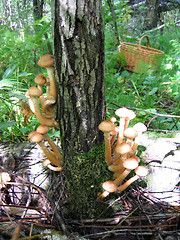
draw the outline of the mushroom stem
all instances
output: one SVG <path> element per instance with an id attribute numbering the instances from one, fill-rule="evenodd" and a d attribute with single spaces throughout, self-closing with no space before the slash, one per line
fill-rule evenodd
<path id="1" fill-rule="evenodd" d="M 51 138 L 48 134 L 49 128 L 48 126 L 41 125 L 35 130 L 40 133 L 41 133 L 48 142 L 53 151 L 59 160 L 62 160 L 62 156 L 60 151 L 59 149 Z"/>
<path id="2" fill-rule="evenodd" d="M 112 163 L 111 148 L 111 143 L 110 139 L 111 141 L 110 132 L 111 132 L 115 130 L 115 127 L 113 123 L 109 121 L 106 120 L 102 122 L 99 125 L 99 131 L 100 129 L 103 133 L 104 132 L 105 148 L 105 160 L 108 165 L 110 165 Z"/>
<path id="3" fill-rule="evenodd" d="M 110 165 L 112 163 L 111 150 L 111 146 L 110 137 L 109 133 L 104 133 L 105 147 L 105 159 L 107 164 Z"/>
<path id="4" fill-rule="evenodd" d="M 61 166 L 57 166 L 57 167 L 51 165 L 51 162 L 47 159 L 46 158 L 43 162 L 43 166 L 46 167 L 47 167 L 51 170 L 56 171 L 61 171 L 63 168 Z"/>
<path id="5" fill-rule="evenodd" d="M 48 134 L 44 134 L 45 139 L 47 140 L 50 146 L 51 147 L 55 154 L 58 158 L 58 159 L 62 160 L 62 156 L 60 151 L 54 142 Z"/>
<path id="6" fill-rule="evenodd" d="M 110 140 L 111 146 L 113 149 L 113 145 L 116 139 L 117 135 L 117 130 L 116 129 L 110 133 Z"/>
<path id="7" fill-rule="evenodd" d="M 120 186 L 119 186 L 117 190 L 120 192 L 121 192 L 127 188 L 128 186 L 139 178 L 140 177 L 136 175 L 134 176 L 128 180 L 123 184 Z"/>
<path id="8" fill-rule="evenodd" d="M 122 143 L 123 142 L 124 132 L 125 119 L 124 118 L 120 118 L 119 125 L 119 132 L 117 140 L 117 144 L 116 142 L 117 145 Z"/>
<path id="9" fill-rule="evenodd" d="M 135 169 L 138 165 L 137 159 L 136 161 L 134 158 L 128 158 L 130 159 L 126 159 L 123 163 L 123 167 L 126 169 L 112 182 L 117 186 L 119 186 L 121 183 L 128 175 L 131 171 L 131 170 Z M 109 195 L 109 193 L 107 190 L 101 194 L 98 199 L 100 198 L 101 199 L 105 198 L 104 197 Z"/>
<path id="10" fill-rule="evenodd" d="M 38 64 L 41 68 L 42 67 L 46 68 L 48 76 L 49 76 L 50 85 L 49 90 L 49 95 L 53 96 L 56 101 L 57 94 L 56 89 L 55 72 L 54 63 L 54 59 L 53 55 L 47 54 L 44 55 L 39 59 Z"/>
<path id="11" fill-rule="evenodd" d="M 128 180 L 123 184 L 117 188 L 117 191 L 121 192 L 125 190 L 128 186 L 141 177 L 143 177 L 147 175 L 148 171 L 144 166 L 138 166 L 135 170 L 136 175 L 134 176 Z"/>
<path id="12" fill-rule="evenodd" d="M 47 148 L 42 142 L 37 143 L 38 147 L 39 146 L 46 156 L 51 162 L 53 164 L 57 166 L 61 166 L 62 164 L 62 162 L 58 159 L 54 153 L 55 152 L 53 152 L 48 149 Z"/>
<path id="13" fill-rule="evenodd" d="M 119 133 L 117 143 L 122 143 L 123 141 L 124 133 L 124 129 L 126 129 L 129 123 L 129 121 L 135 117 L 135 113 L 132 111 L 124 107 L 120 108 L 115 111 L 115 113 L 120 119 L 119 124 Z"/>
<path id="14" fill-rule="evenodd" d="M 38 99 L 33 97 L 31 97 L 32 101 L 33 101 L 34 111 L 35 114 L 40 124 L 48 126 L 58 126 L 58 122 L 56 120 L 44 117 L 41 112 L 40 105 L 39 107 Z"/>
<path id="15" fill-rule="evenodd" d="M 114 181 L 114 182 L 117 186 L 121 184 L 121 183 L 128 175 L 131 171 L 131 169 L 125 169 Z"/>
<path id="16" fill-rule="evenodd" d="M 29 138 L 31 142 L 35 142 L 44 153 L 46 156 L 51 162 L 53 164 L 57 166 L 61 166 L 62 164 L 61 160 L 60 160 L 55 156 L 54 152 L 51 151 L 44 145 L 43 140 L 44 136 L 41 133 L 34 131 L 30 133 L 28 137 Z"/>
<path id="17" fill-rule="evenodd" d="M 134 158 L 130 158 L 126 159 L 122 164 L 122 168 L 123 167 L 125 168 L 123 172 L 114 180 L 114 182 L 117 186 L 121 184 L 121 183 L 128 175 L 131 171 L 131 170 L 135 169 L 138 165 L 138 163 L 136 159 Z"/>
<path id="18" fill-rule="evenodd" d="M 46 116 L 47 115 L 53 116 L 54 114 L 54 109 L 56 101 L 55 101 L 54 97 L 49 95 L 49 96 L 46 97 L 44 103 L 42 105 L 42 109 Z"/>
<path id="19" fill-rule="evenodd" d="M 138 131 L 138 136 L 136 137 L 132 147 L 132 154 L 134 154 L 139 144 L 142 134 L 142 133 L 147 131 L 147 128 L 143 123 L 140 122 L 136 123 L 133 127 L 133 128 L 137 133 Z"/>
<path id="20" fill-rule="evenodd" d="M 45 69 L 47 69 L 47 71 L 49 78 L 50 82 L 49 95 L 53 96 L 55 100 L 57 97 L 56 87 L 55 76 L 55 71 L 54 67 L 49 67 Z"/>
<path id="21" fill-rule="evenodd" d="M 131 154 L 134 154 L 136 152 L 138 145 L 139 144 L 135 141 L 137 140 L 135 140 L 132 146 L 132 149 Z"/>
<path id="22" fill-rule="evenodd" d="M 111 192 L 105 191 L 100 195 L 98 196 L 98 200 L 100 200 L 100 201 L 107 197 L 110 193 Z"/>
<path id="23" fill-rule="evenodd" d="M 98 200 L 101 200 L 108 196 L 110 192 L 111 193 L 117 191 L 117 187 L 114 183 L 113 181 L 107 181 L 103 183 L 102 186 L 105 191 L 98 197 Z"/>

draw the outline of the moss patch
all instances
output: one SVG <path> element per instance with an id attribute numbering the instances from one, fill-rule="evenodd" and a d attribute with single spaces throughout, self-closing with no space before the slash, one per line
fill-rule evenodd
<path id="1" fill-rule="evenodd" d="M 107 165 L 105 161 L 104 154 L 104 143 L 100 146 L 95 146 L 89 153 L 85 154 L 81 154 L 77 156 L 72 159 L 67 161 L 67 175 L 66 182 L 68 190 L 68 201 L 69 205 L 68 209 L 72 217 L 93 218 L 97 217 L 107 206 L 102 202 L 98 202 L 97 199 L 98 193 L 102 192 L 101 184 L 105 181 L 112 179 L 112 173 L 108 170 Z"/>

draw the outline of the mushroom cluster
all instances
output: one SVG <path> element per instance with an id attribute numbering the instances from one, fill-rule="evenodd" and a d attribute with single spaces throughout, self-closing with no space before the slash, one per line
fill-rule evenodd
<path id="1" fill-rule="evenodd" d="M 41 74 L 36 77 L 34 81 L 37 86 L 30 87 L 27 91 L 25 95 L 28 99 L 31 110 L 36 116 L 37 120 L 41 124 L 36 131 L 31 132 L 28 137 L 31 142 L 35 142 L 41 149 L 48 158 L 43 161 L 43 165 L 54 171 L 62 171 L 62 157 L 59 148 L 55 144 L 48 134 L 49 128 L 50 127 L 58 126 L 58 122 L 55 119 L 55 107 L 57 95 L 56 88 L 55 75 L 54 58 L 51 54 L 46 54 L 39 59 L 38 64 L 41 67 L 46 68 L 48 76 L 48 78 Z M 44 139 L 47 141 L 52 150 L 49 150 L 44 143 Z M 46 85 L 46 94 L 43 93 L 43 85 Z"/>
<path id="2" fill-rule="evenodd" d="M 140 177 L 143 177 L 147 175 L 148 171 L 146 167 L 140 165 L 140 161 L 139 157 L 135 155 L 136 150 L 138 146 L 141 134 L 147 130 L 146 126 L 142 123 L 138 122 L 133 127 L 129 127 L 129 123 L 131 119 L 134 119 L 136 115 L 133 111 L 123 107 L 116 110 L 115 113 L 119 120 L 119 121 L 114 117 L 112 117 L 108 120 L 103 121 L 99 125 L 99 130 L 104 131 L 105 149 L 105 160 L 108 166 L 108 169 L 114 173 L 113 178 L 114 176 L 114 181 L 107 181 L 102 184 L 102 188 L 105 190 L 100 196 L 99 194 L 98 201 L 103 199 L 113 192 L 120 192 L 126 189 L 129 185 Z M 123 182 L 132 170 L 136 171 L 134 176 L 128 180 L 123 183 Z M 116 122 L 120 122 L 118 123 L 116 127 Z"/>

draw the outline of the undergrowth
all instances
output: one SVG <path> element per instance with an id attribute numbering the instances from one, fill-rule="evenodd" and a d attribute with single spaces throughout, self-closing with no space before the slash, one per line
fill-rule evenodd
<path id="1" fill-rule="evenodd" d="M 106 98 L 107 106 L 111 112 L 111 108 L 117 108 L 116 104 L 122 106 L 135 108 L 138 116 L 136 119 L 142 121 L 146 124 L 150 123 L 150 128 L 161 130 L 176 130 L 180 129 L 180 122 L 175 123 L 173 122 L 178 120 L 168 115 L 179 115 L 180 103 L 180 57 L 179 44 L 180 30 L 172 28 L 172 35 L 169 34 L 169 29 L 165 29 L 163 34 L 155 34 L 150 37 L 150 47 L 157 48 L 165 52 L 163 61 L 160 67 L 157 71 L 150 69 L 144 73 L 133 73 L 128 71 L 120 64 L 118 48 L 115 48 L 108 44 L 106 50 Z M 160 113 L 168 116 L 162 116 L 153 119 L 154 115 L 150 113 Z M 106 30 L 106 41 L 108 42 L 110 32 Z M 134 43 L 138 42 L 131 42 Z"/>
<path id="2" fill-rule="evenodd" d="M 143 32 L 143 18 L 139 19 L 139 15 L 132 11 L 125 0 L 120 2 L 115 3 L 118 31 L 119 36 L 121 40 L 131 42 L 137 44 L 142 35 L 147 34 L 150 39 L 150 47 L 164 51 L 165 55 L 161 66 L 157 71 L 149 70 L 143 74 L 132 73 L 125 70 L 124 66 L 120 64 L 119 52 L 116 40 L 112 18 L 110 11 L 105 4 L 103 7 L 105 27 L 105 58 L 106 103 L 109 110 L 107 117 L 112 115 L 111 110 L 117 109 L 117 105 L 135 108 L 137 115 L 136 120 L 141 121 L 150 127 L 150 129 L 167 130 L 179 130 L 180 126 L 180 121 L 174 123 L 178 120 L 169 116 L 163 116 L 155 118 L 152 113 L 158 113 L 172 115 L 179 115 L 180 103 L 180 52 L 179 48 L 180 30 L 174 23 L 177 17 L 177 10 L 175 15 L 168 13 L 163 19 L 167 19 L 163 29 L 157 30 L 150 32 Z M 34 78 L 41 73 L 46 75 L 45 71 L 39 68 L 37 64 L 38 59 L 44 54 L 48 52 L 47 45 L 47 41 L 44 36 L 45 31 L 48 34 L 50 43 L 52 48 L 52 42 L 51 23 L 44 18 L 32 25 L 27 25 L 22 32 L 10 30 L 7 26 L 0 25 L 0 32 L 1 46 L 0 51 L 1 55 L 0 82 L 0 108 L 1 112 L 0 121 L 0 141 L 4 140 L 16 142 L 26 141 L 28 133 L 37 127 L 38 123 L 34 115 L 29 118 L 28 124 L 24 125 L 24 118 L 21 109 L 23 102 L 27 100 L 24 95 L 28 88 L 34 84 Z M 33 30 L 36 26 L 40 26 L 38 34 Z M 145 7 L 139 11 L 146 11 Z"/>

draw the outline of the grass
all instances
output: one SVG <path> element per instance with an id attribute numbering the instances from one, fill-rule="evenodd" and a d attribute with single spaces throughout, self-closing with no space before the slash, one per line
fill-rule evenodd
<path id="1" fill-rule="evenodd" d="M 148 112 L 158 113 L 170 115 L 180 115 L 180 70 L 180 52 L 178 42 L 179 42 L 180 30 L 172 28 L 171 31 L 172 35 L 169 35 L 169 29 L 165 29 L 163 35 L 157 34 L 151 37 L 150 40 L 155 40 L 151 44 L 153 48 L 157 48 L 165 52 L 165 55 L 162 63 L 160 67 L 157 71 L 150 70 L 143 74 L 126 71 L 119 61 L 119 57 L 117 47 L 115 47 L 111 44 L 112 34 L 109 41 L 110 30 L 106 32 L 106 41 L 109 42 L 106 46 L 106 102 L 110 112 L 112 108 L 118 108 L 111 103 L 114 103 L 118 105 L 140 109 L 141 111 L 137 111 L 138 116 L 137 119 L 143 121 L 146 125 L 155 115 L 148 114 L 142 110 L 148 110 Z M 168 116 L 164 116 L 153 119 L 151 123 L 151 128 L 162 130 L 175 130 L 180 129 L 180 121 L 174 126 L 174 119 Z"/>

